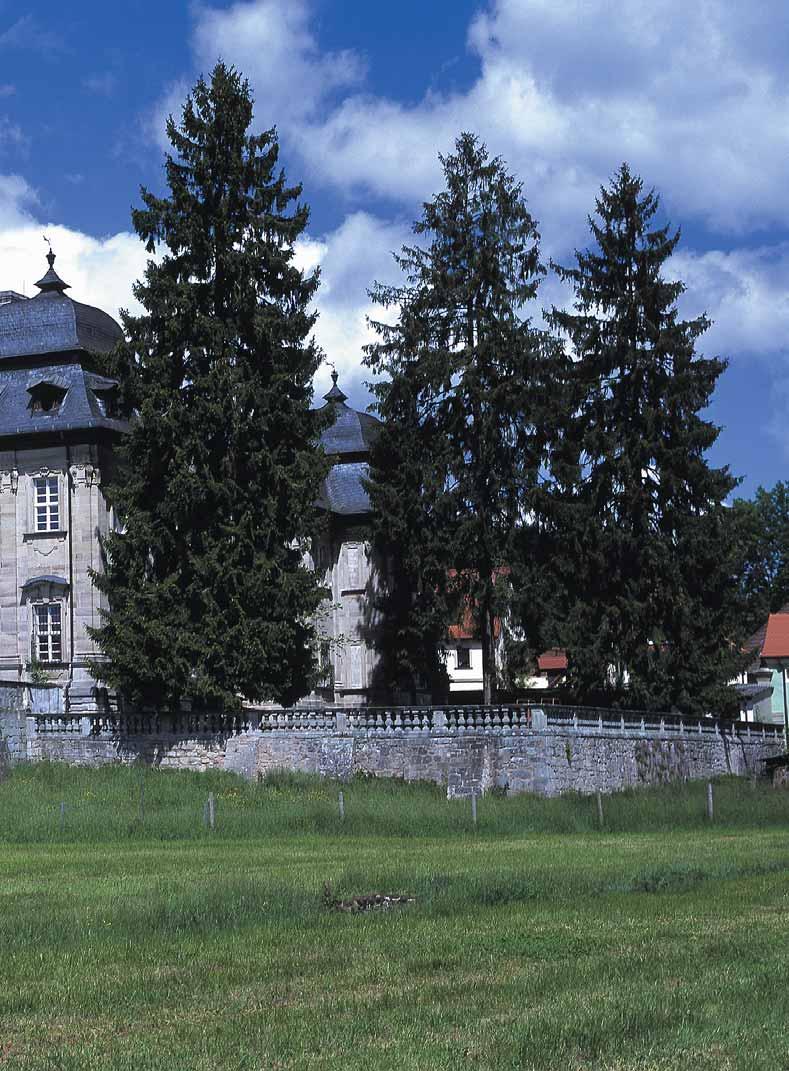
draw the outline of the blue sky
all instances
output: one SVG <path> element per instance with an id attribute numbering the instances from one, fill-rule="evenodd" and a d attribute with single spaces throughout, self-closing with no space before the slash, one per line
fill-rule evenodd
<path id="1" fill-rule="evenodd" d="M 43 232 L 52 239 L 74 296 L 112 310 L 131 305 L 130 284 L 144 267 L 145 253 L 130 229 L 129 214 L 141 183 L 157 188 L 161 182 L 164 116 L 177 109 L 187 89 L 220 55 L 248 75 L 256 98 L 256 125 L 278 127 L 288 177 L 303 181 L 312 212 L 310 232 L 298 251 L 304 265 L 322 264 L 317 335 L 355 404 L 367 404 L 359 351 L 366 339 L 367 287 L 373 279 L 397 281 L 390 254 L 406 240 L 422 201 L 441 186 L 437 152 L 447 152 L 461 129 L 475 130 L 523 181 L 531 210 L 540 223 L 544 253 L 562 262 L 587 241 L 586 218 L 597 190 L 624 158 L 661 193 L 666 214 L 684 233 L 671 269 L 689 287 L 683 305 L 689 315 L 705 309 L 715 322 L 700 348 L 731 360 L 716 393 L 711 416 L 724 427 L 712 457 L 744 478 L 743 493 L 784 478 L 789 460 L 789 195 L 789 98 L 785 56 L 789 55 L 789 5 L 768 0 L 753 8 L 726 0 L 651 0 L 486 0 L 400 0 L 396 6 L 349 0 L 246 0 L 237 3 L 128 0 L 123 4 L 30 5 L 0 0 L 0 287 L 27 290 L 43 271 Z M 547 280 L 536 307 L 565 299 L 555 280 Z M 321 393 L 328 383 L 327 369 L 316 384 Z"/>

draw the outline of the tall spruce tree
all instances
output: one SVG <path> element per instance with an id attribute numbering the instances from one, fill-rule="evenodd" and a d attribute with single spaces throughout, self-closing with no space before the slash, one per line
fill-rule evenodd
<path id="1" fill-rule="evenodd" d="M 395 561 L 392 577 L 408 575 L 396 608 L 402 664 L 418 663 L 420 645 L 435 653 L 461 603 L 474 621 L 482 642 L 484 701 L 491 702 L 496 684 L 496 620 L 504 612 L 506 571 L 513 533 L 532 502 L 544 446 L 542 409 L 551 389 L 550 349 L 524 316 L 524 306 L 535 297 L 543 269 L 539 256 L 539 233 L 524 201 L 521 186 L 472 134 L 464 133 L 457 140 L 454 154 L 441 158 L 446 188 L 427 203 L 413 229 L 423 243 L 404 247 L 396 259 L 406 279 L 402 287 L 375 286 L 370 295 L 386 309 L 398 309 L 396 323 L 374 322 L 380 341 L 368 347 L 366 363 L 385 378 L 375 387 L 379 412 L 387 427 L 372 454 L 371 490 L 377 536 Z"/>
<path id="2" fill-rule="evenodd" d="M 721 690 L 737 664 L 737 564 L 733 557 L 729 512 L 721 505 L 736 483 L 727 468 L 711 468 L 705 456 L 720 430 L 701 415 L 727 362 L 697 355 L 694 345 L 710 324 L 706 316 L 681 321 L 676 304 L 685 286 L 664 276 L 665 265 L 679 241 L 679 233 L 655 223 L 660 201 L 624 163 L 608 188 L 601 189 L 590 225 L 595 245 L 576 255 L 576 266 L 556 269 L 575 289 L 575 312 L 553 310 L 550 320 L 571 342 L 570 398 L 565 447 L 574 452 L 575 472 L 567 484 L 557 489 L 559 528 L 556 544 L 565 548 L 553 563 L 566 598 L 558 638 L 570 651 L 570 683 L 580 699 L 656 708 L 702 709 L 720 700 Z"/>
<path id="3" fill-rule="evenodd" d="M 126 339 L 111 360 L 131 424 L 108 492 L 124 528 L 105 540 L 106 571 L 94 578 L 111 607 L 94 636 L 105 659 L 93 670 L 132 701 L 174 706 L 183 698 L 233 708 L 241 697 L 290 701 L 308 691 L 315 669 L 313 616 L 324 594 L 302 558 L 326 464 L 317 447 L 320 419 L 310 408 L 311 382 L 321 356 L 310 336 L 315 318 L 309 307 L 319 281 L 317 274 L 305 275 L 293 264 L 294 243 L 306 226 L 309 210 L 298 201 L 302 187 L 289 185 L 278 165 L 278 144 L 274 130 L 251 136 L 253 103 L 248 85 L 234 69 L 218 63 L 207 82 L 200 78 L 184 105 L 181 122 L 168 121 L 167 132 L 175 153 L 166 157 L 167 197 L 142 190 L 143 208 L 133 211 L 133 225 L 150 253 L 158 252 L 133 290 L 145 313 L 123 316 Z"/>

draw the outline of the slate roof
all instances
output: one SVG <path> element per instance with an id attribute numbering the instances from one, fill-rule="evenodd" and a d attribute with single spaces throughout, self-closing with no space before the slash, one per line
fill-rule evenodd
<path id="1" fill-rule="evenodd" d="M 318 504 L 336 515 L 348 516 L 370 513 L 370 499 L 362 483 L 368 473 L 367 458 L 381 424 L 376 417 L 353 409 L 346 405 L 347 397 L 337 385 L 337 372 L 332 372 L 333 386 L 325 396 L 326 404 L 321 411 L 331 408 L 334 420 L 321 436 L 321 443 L 325 451 L 333 460 L 333 465 L 324 483 Z"/>
<path id="2" fill-rule="evenodd" d="M 30 299 L 4 301 L 0 305 L 0 359 L 78 350 L 102 353 L 110 351 L 122 335 L 121 328 L 113 318 L 99 309 L 73 300 L 59 289 L 45 290 Z"/>
<path id="3" fill-rule="evenodd" d="M 37 284 L 40 292 L 36 297 L 28 299 L 7 291 L 0 305 L 0 436 L 22 436 L 100 428 L 121 432 L 128 428 L 126 422 L 105 415 L 106 408 L 102 394 L 117 385 L 114 381 L 84 370 L 80 362 L 86 354 L 109 352 L 122 335 L 121 329 L 114 319 L 99 309 L 72 300 L 64 293 L 69 287 L 54 271 L 55 255 L 48 254 L 49 270 Z M 32 412 L 32 391 L 47 384 L 65 392 L 62 403 L 52 412 Z"/>
<path id="4" fill-rule="evenodd" d="M 338 515 L 356 515 L 369 513 L 371 508 L 369 498 L 362 481 L 368 476 L 368 465 L 364 462 L 339 462 L 334 464 L 324 482 L 319 502 L 321 506 Z"/>
<path id="5" fill-rule="evenodd" d="M 85 371 L 78 362 L 52 365 L 43 368 L 40 364 L 27 368 L 4 369 L 0 360 L 0 436 L 21 436 L 44 433 L 101 428 L 122 433 L 129 426 L 123 421 L 103 415 L 95 390 L 105 390 L 114 385 L 112 381 Z M 65 391 L 65 396 L 56 412 L 32 413 L 30 389 L 43 382 L 55 384 Z"/>
<path id="6" fill-rule="evenodd" d="M 774 690 L 772 685 L 765 685 L 757 683 L 735 683 L 734 689 L 742 699 L 749 699 L 754 702 L 764 699 L 772 695 Z"/>

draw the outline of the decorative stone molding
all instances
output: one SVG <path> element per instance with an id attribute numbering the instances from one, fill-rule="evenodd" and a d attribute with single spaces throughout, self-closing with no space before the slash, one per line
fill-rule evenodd
<path id="1" fill-rule="evenodd" d="M 78 463 L 70 466 L 69 472 L 73 483 L 75 487 L 84 486 L 90 488 L 94 486 L 99 486 L 101 482 L 101 476 L 99 468 L 90 463 Z"/>
<path id="2" fill-rule="evenodd" d="M 0 472 L 0 493 L 7 492 L 16 494 L 18 489 L 19 475 L 19 471 L 15 468 Z"/>

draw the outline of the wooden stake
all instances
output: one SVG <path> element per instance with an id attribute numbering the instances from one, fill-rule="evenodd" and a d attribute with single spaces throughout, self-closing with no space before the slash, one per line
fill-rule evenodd
<path id="1" fill-rule="evenodd" d="M 475 792 L 472 792 L 471 799 L 471 803 L 472 819 L 475 829 L 477 825 L 477 797 Z"/>
<path id="2" fill-rule="evenodd" d="M 339 815 L 340 821 L 344 821 L 345 815 L 344 795 L 342 791 L 339 791 L 338 801 L 339 807 Z"/>
<path id="3" fill-rule="evenodd" d="M 604 818 L 602 796 L 601 792 L 599 790 L 596 794 L 597 811 L 599 827 L 602 829 L 604 826 Z"/>
<path id="4" fill-rule="evenodd" d="M 707 819 L 712 821 L 714 817 L 713 786 L 711 782 L 707 782 L 706 805 Z"/>
<path id="5" fill-rule="evenodd" d="M 215 802 L 213 794 L 209 794 L 208 801 L 208 810 L 209 828 L 213 831 L 215 827 Z"/>

